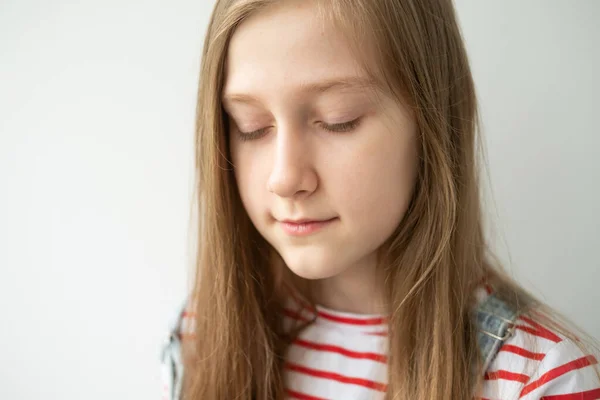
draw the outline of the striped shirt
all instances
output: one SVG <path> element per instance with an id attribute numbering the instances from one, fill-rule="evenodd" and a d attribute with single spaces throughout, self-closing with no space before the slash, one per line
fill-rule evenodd
<path id="1" fill-rule="evenodd" d="M 388 345 L 386 316 L 355 314 L 336 311 L 320 306 L 313 310 L 297 296 L 292 296 L 284 307 L 284 325 L 288 328 L 300 322 L 314 320 L 299 335 L 287 350 L 285 368 L 286 391 L 288 399 L 312 400 L 327 399 L 378 400 L 384 398 L 387 385 L 387 353 Z M 593 367 L 598 362 L 594 356 L 582 353 L 573 341 L 542 326 L 530 318 L 522 316 L 517 319 L 513 336 L 507 339 L 486 371 L 484 385 L 478 399 L 569 400 L 589 400 L 600 399 L 600 382 Z M 182 337 L 193 333 L 193 315 L 186 315 L 182 325 Z M 490 293 L 483 286 L 477 290 L 477 298 L 481 301 Z M 168 398 L 168 390 L 165 390 L 165 400 L 178 400 Z"/>

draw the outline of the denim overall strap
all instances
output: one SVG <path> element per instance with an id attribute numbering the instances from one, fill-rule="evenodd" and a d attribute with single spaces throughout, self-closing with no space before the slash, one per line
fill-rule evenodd
<path id="1" fill-rule="evenodd" d="M 163 399 L 166 400 L 179 400 L 181 395 L 183 372 L 183 367 L 181 343 L 181 338 L 180 334 L 181 330 L 185 307 L 185 302 L 171 326 L 169 336 L 164 344 L 162 349 L 161 360 L 163 379 L 165 385 Z"/>
<path id="2" fill-rule="evenodd" d="M 503 343 L 513 335 L 515 327 L 515 322 L 518 316 L 516 311 L 511 307 L 493 294 L 490 294 L 479 304 L 475 311 L 475 320 L 477 331 L 478 344 L 483 362 L 483 371 L 487 370 L 490 364 L 498 352 Z"/>

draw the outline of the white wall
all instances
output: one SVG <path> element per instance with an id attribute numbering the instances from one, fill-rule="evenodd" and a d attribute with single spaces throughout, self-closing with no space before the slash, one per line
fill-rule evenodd
<path id="1" fill-rule="evenodd" d="M 565 314 L 595 337 L 600 338 L 600 261 L 597 256 L 600 245 L 600 130 L 598 126 L 598 111 L 600 107 L 600 44 L 600 1 L 593 0 L 561 1 L 532 0 L 526 1 L 459 0 L 457 4 L 480 100 L 489 164 L 489 173 L 496 203 L 490 214 L 496 224 L 498 252 L 506 264 L 526 287 Z"/>
<path id="2" fill-rule="evenodd" d="M 183 295 L 188 262 L 187 233 L 192 164 L 192 135 L 199 53 L 212 1 L 79 1 L 3 0 L 0 4 L 0 302 L 0 399 L 160 399 L 159 351 L 168 321 Z M 502 258 L 508 261 L 523 283 L 600 338 L 599 283 L 600 169 L 595 157 L 600 146 L 596 117 L 600 82 L 594 72 L 599 63 L 600 1 L 505 1 L 459 0 L 458 9 L 470 51 L 485 123 Z"/>

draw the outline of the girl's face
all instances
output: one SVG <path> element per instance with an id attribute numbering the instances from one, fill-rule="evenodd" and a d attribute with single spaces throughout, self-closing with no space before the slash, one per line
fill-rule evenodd
<path id="1" fill-rule="evenodd" d="M 405 214 L 414 187 L 417 170 L 417 137 L 415 123 L 409 111 L 372 85 L 340 33 L 322 25 L 311 2 L 293 2 L 274 6 L 255 15 L 241 24 L 232 38 L 228 52 L 223 104 L 230 122 L 230 148 L 237 183 L 245 209 L 257 229 L 279 254 L 293 272 L 303 278 L 316 279 L 332 277 L 353 269 L 374 268 L 376 260 L 376 251 L 393 232 Z M 300 220 L 317 221 L 309 224 L 285 223 Z"/>

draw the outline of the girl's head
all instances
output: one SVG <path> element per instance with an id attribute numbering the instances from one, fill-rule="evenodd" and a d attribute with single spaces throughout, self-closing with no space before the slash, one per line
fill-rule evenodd
<path id="1" fill-rule="evenodd" d="M 248 18 L 235 30 L 229 44 L 224 71 L 223 105 L 226 112 L 231 161 L 244 208 L 258 231 L 278 253 L 294 274 L 310 279 L 331 277 L 353 267 L 375 265 L 376 252 L 397 227 L 405 214 L 412 196 L 418 167 L 417 128 L 412 111 L 361 66 L 362 61 L 375 61 L 375 52 L 367 51 L 359 60 L 350 45 L 349 38 L 332 24 L 324 24 L 316 3 L 310 1 L 276 2 Z M 288 225 L 285 221 L 329 221 L 314 232 Z M 366 50 L 373 47 L 367 43 L 363 43 Z"/>
<path id="2" fill-rule="evenodd" d="M 208 193 L 217 203 L 225 199 L 234 208 L 240 208 L 231 224 L 256 229 L 296 275 L 310 279 L 331 277 L 355 266 L 372 265 L 382 252 L 393 258 L 404 252 L 411 238 L 419 238 L 417 252 L 426 251 L 433 259 L 441 256 L 457 223 L 459 197 L 472 198 L 476 191 L 473 154 L 475 113 L 475 101 L 471 77 L 450 0 L 425 2 L 368 0 L 305 1 L 219 1 L 207 36 L 199 102 L 199 169 L 215 175 L 202 179 L 205 190 L 220 179 L 221 184 L 235 186 L 236 190 L 216 189 Z M 317 232 L 310 235 L 287 231 L 285 222 L 301 220 L 329 221 Z M 468 204 L 462 199 L 466 215 L 478 217 L 477 203 Z M 254 227 L 241 220 L 249 217 Z"/>
<path id="3" fill-rule="evenodd" d="M 486 261 L 481 225 L 475 149 L 476 105 L 471 75 L 451 0 L 217 0 L 205 41 L 197 109 L 197 155 L 200 221 L 200 243 L 194 305 L 198 314 L 196 344 L 188 369 L 190 398 L 280 398 L 282 394 L 281 361 L 286 342 L 277 315 L 285 272 L 275 267 L 273 255 L 280 256 L 294 276 L 310 280 L 334 276 L 354 268 L 380 266 L 382 289 L 390 314 L 389 396 L 416 399 L 468 398 L 474 384 L 472 371 L 477 361 L 475 341 L 469 315 L 473 285 L 485 275 L 512 288 Z M 327 222 L 309 236 L 293 229 L 284 223 L 306 219 Z"/>

